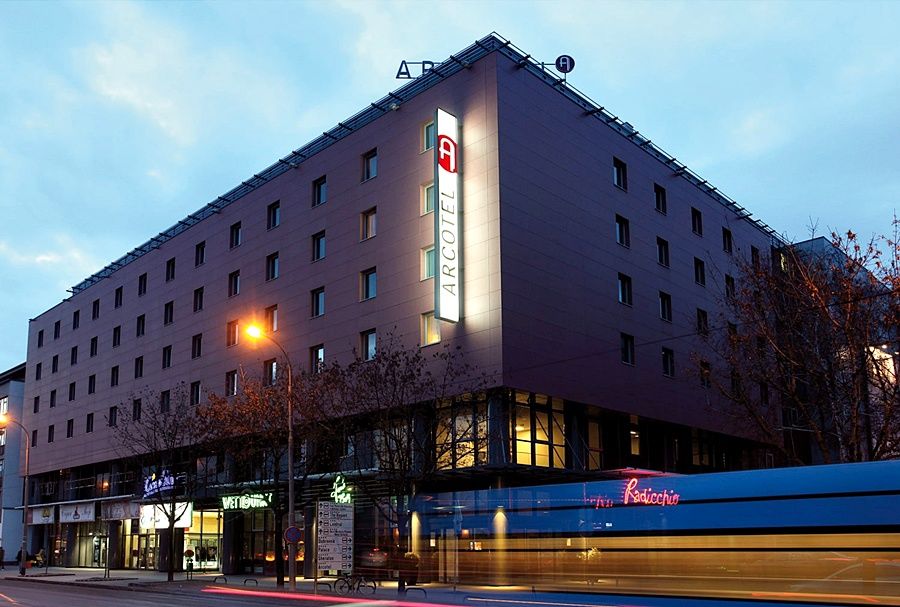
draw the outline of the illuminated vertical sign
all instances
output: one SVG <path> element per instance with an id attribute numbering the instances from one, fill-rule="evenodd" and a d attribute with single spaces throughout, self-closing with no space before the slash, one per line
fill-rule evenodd
<path id="1" fill-rule="evenodd" d="M 461 267 L 460 222 L 459 149 L 459 131 L 457 118 L 438 107 L 435 118 L 436 138 L 434 149 L 435 157 L 435 244 L 436 255 L 435 288 L 435 317 L 445 321 L 456 322 L 460 319 L 460 304 L 461 288 L 460 273 Z"/>

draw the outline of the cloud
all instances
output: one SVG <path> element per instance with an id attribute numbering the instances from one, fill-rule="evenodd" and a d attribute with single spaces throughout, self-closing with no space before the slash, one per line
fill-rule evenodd
<path id="1" fill-rule="evenodd" d="M 756 156 L 768 153 L 779 147 L 788 140 L 786 127 L 780 123 L 783 116 L 776 111 L 769 109 L 761 108 L 751 110 L 737 119 L 731 133 L 732 145 L 735 150 L 745 155 Z"/>
<path id="2" fill-rule="evenodd" d="M 10 266 L 20 275 L 27 270 L 29 275 L 52 281 L 65 288 L 67 288 L 96 271 L 103 265 L 92 255 L 76 243 L 72 236 L 62 233 L 57 233 L 44 240 L 45 244 L 40 247 L 30 246 L 7 240 L 0 241 L 0 259 L 5 265 Z"/>

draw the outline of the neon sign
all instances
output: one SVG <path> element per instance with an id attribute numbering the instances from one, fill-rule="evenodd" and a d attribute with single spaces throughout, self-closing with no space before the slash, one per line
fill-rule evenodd
<path id="1" fill-rule="evenodd" d="M 343 475 L 338 475 L 334 481 L 332 491 L 330 495 L 333 499 L 335 503 L 344 504 L 349 504 L 352 500 L 351 492 L 352 488 L 348 486 Z"/>
<path id="2" fill-rule="evenodd" d="M 221 496 L 223 510 L 244 510 L 268 508 L 272 500 L 272 492 L 265 493 L 256 493 L 227 496 Z"/>
<path id="3" fill-rule="evenodd" d="M 630 478 L 626 485 L 623 497 L 623 504 L 627 505 L 630 503 L 646 505 L 673 506 L 678 505 L 680 498 L 680 494 L 667 489 L 660 491 L 656 491 L 649 487 L 641 489 L 638 488 L 638 478 Z"/>
<path id="4" fill-rule="evenodd" d="M 435 118 L 436 132 L 434 184 L 437 197 L 434 221 L 436 259 L 437 263 L 435 279 L 435 317 L 445 321 L 458 322 L 460 317 L 460 299 L 461 295 L 460 272 L 461 268 L 460 223 L 459 148 L 459 130 L 457 118 L 438 107 Z"/>
<path id="5" fill-rule="evenodd" d="M 165 491 L 169 491 L 175 489 L 175 480 L 168 470 L 163 470 L 159 476 L 155 473 L 145 478 L 144 485 L 144 492 L 143 497 L 146 498 L 160 493 Z"/>

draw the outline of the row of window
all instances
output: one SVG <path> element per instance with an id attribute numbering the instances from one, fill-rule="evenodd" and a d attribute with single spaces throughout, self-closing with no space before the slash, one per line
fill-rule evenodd
<path id="1" fill-rule="evenodd" d="M 633 305 L 633 283 L 632 279 L 629 275 L 622 273 L 618 273 L 617 280 L 617 295 L 619 303 L 630 306 Z M 660 308 L 661 312 L 660 315 L 663 320 L 671 321 L 671 296 L 663 291 L 659 291 Z M 695 258 L 695 281 L 698 285 L 705 286 L 706 282 L 705 263 L 701 260 Z M 735 297 L 736 291 L 736 284 L 733 276 L 726 274 L 724 278 L 725 282 L 725 294 L 727 298 L 731 299 Z M 664 310 L 668 310 L 668 314 L 664 313 Z"/>
<path id="2" fill-rule="evenodd" d="M 631 247 L 630 234 L 630 221 L 622 215 L 615 214 L 615 235 L 617 243 L 627 248 Z M 722 227 L 723 250 L 729 254 L 733 253 L 733 239 L 731 231 L 728 228 Z M 694 233 L 702 235 L 702 215 L 700 211 L 692 208 L 692 220 Z M 663 239 L 657 238 L 658 242 Z M 668 265 L 667 263 L 662 265 Z"/>

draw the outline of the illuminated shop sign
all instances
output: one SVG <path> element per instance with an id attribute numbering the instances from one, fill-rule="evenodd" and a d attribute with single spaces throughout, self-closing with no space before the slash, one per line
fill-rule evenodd
<path id="1" fill-rule="evenodd" d="M 344 504 L 349 504 L 352 500 L 352 494 L 351 496 L 352 487 L 348 486 L 343 475 L 338 475 L 334 481 L 332 491 L 330 495 L 335 503 Z"/>
<path id="2" fill-rule="evenodd" d="M 189 502 L 178 502 L 173 505 L 168 504 L 164 505 L 157 504 L 153 505 L 142 505 L 140 511 L 139 524 L 141 529 L 167 529 L 169 526 L 169 512 L 173 512 L 175 516 L 174 528 L 188 528 L 191 526 L 193 513 L 193 504 Z"/>
<path id="3" fill-rule="evenodd" d="M 626 483 L 620 504 L 606 495 L 589 497 L 584 501 L 595 509 L 611 508 L 617 505 L 642 505 L 673 506 L 678 505 L 681 495 L 669 489 L 658 490 L 651 487 L 640 487 L 638 478 L 631 478 Z"/>
<path id="4" fill-rule="evenodd" d="M 460 317 L 460 298 L 461 294 L 460 271 L 461 267 L 460 242 L 460 217 L 459 156 L 459 131 L 457 118 L 438 107 L 436 111 L 435 171 L 434 182 L 436 195 L 435 228 L 436 269 L 435 276 L 435 318 L 456 323 Z"/>
<path id="5" fill-rule="evenodd" d="M 163 470 L 161 474 L 154 473 L 144 479 L 144 492 L 143 497 L 146 498 L 160 493 L 164 491 L 170 491 L 174 489 L 175 485 L 175 480 L 168 470 Z"/>
<path id="6" fill-rule="evenodd" d="M 268 508 L 272 500 L 272 492 L 265 493 L 254 493 L 221 497 L 223 510 L 242 510 L 261 509 Z"/>

